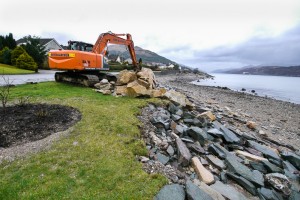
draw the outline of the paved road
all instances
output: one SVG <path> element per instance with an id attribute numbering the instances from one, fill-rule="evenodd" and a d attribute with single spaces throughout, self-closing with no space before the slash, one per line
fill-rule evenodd
<path id="1" fill-rule="evenodd" d="M 10 84 L 16 85 L 21 84 L 23 84 L 31 82 L 39 82 L 54 81 L 54 75 L 56 71 L 50 70 L 39 70 L 39 73 L 34 74 L 20 75 L 4 75 L 4 78 L 7 80 L 8 77 Z M 0 78 L 0 85 L 4 85 L 6 84 L 1 75 Z"/>
<path id="2" fill-rule="evenodd" d="M 51 81 L 55 81 L 54 76 L 55 72 L 58 72 L 54 70 L 39 70 L 39 73 L 34 74 L 20 75 L 4 75 L 4 77 L 7 81 L 7 77 L 9 79 L 9 83 L 13 85 L 26 84 L 26 83 L 35 82 L 42 82 Z M 0 77 L 0 86 L 6 84 L 1 75 Z M 116 75 L 119 73 L 117 72 L 110 72 L 110 74 Z"/>

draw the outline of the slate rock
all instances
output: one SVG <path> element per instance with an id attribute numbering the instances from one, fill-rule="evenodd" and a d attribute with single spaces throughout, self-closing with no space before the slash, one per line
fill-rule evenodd
<path id="1" fill-rule="evenodd" d="M 175 114 L 181 116 L 182 118 L 183 113 L 182 109 L 178 109 Z"/>
<path id="2" fill-rule="evenodd" d="M 215 200 L 225 200 L 225 198 L 218 192 L 211 187 L 206 184 L 203 182 L 201 182 L 199 181 L 198 187 L 208 194 L 209 195 Z"/>
<path id="3" fill-rule="evenodd" d="M 172 113 L 171 118 L 172 120 L 177 121 L 181 119 L 181 117 L 179 115 L 173 114 Z"/>
<path id="4" fill-rule="evenodd" d="M 178 184 L 171 184 L 173 185 L 168 185 L 164 186 L 154 198 L 154 200 L 185 200 L 185 192 L 182 186 Z"/>
<path id="5" fill-rule="evenodd" d="M 261 171 L 259 172 L 266 174 L 264 173 L 268 173 L 268 172 L 263 163 L 259 162 L 251 161 L 249 163 L 252 168 L 256 170 Z"/>
<path id="6" fill-rule="evenodd" d="M 190 127 L 187 131 L 187 134 L 195 140 L 200 142 L 201 145 L 204 145 L 205 144 L 205 140 L 209 139 L 208 138 L 208 137 L 207 133 L 200 128 L 195 126 Z"/>
<path id="7" fill-rule="evenodd" d="M 244 195 L 239 192 L 233 187 L 229 185 L 223 183 L 219 181 L 216 181 L 216 183 L 210 186 L 212 187 L 212 188 L 220 193 L 225 197 L 231 200 L 245 200 L 247 199 Z"/>
<path id="8" fill-rule="evenodd" d="M 246 141 L 248 142 L 249 146 L 259 151 L 264 155 L 269 158 L 272 158 L 276 160 L 280 160 L 280 158 L 275 151 L 264 145 L 262 145 L 256 142 L 250 140 Z"/>
<path id="9" fill-rule="evenodd" d="M 193 125 L 199 127 L 203 127 L 202 124 L 202 123 L 199 119 L 195 118 L 193 120 Z"/>
<path id="10" fill-rule="evenodd" d="M 222 137 L 224 135 L 223 132 L 222 133 L 219 129 L 215 128 L 212 128 L 208 130 L 207 133 L 215 137 Z"/>
<path id="11" fill-rule="evenodd" d="M 180 136 L 184 134 L 185 130 L 183 126 L 181 125 L 177 125 L 174 131 L 177 135 L 181 135 Z"/>
<path id="12" fill-rule="evenodd" d="M 208 151 L 214 155 L 224 159 L 226 158 L 226 154 L 221 150 L 218 148 L 217 147 L 215 144 L 210 144 L 208 147 Z"/>
<path id="13" fill-rule="evenodd" d="M 282 166 L 282 160 L 278 160 L 270 158 L 268 158 L 269 162 L 270 162 L 275 165 L 281 168 Z"/>
<path id="14" fill-rule="evenodd" d="M 299 170 L 300 170 L 300 156 L 294 153 L 290 152 L 284 152 L 281 154 L 284 159 L 287 160 L 295 167 Z"/>
<path id="15" fill-rule="evenodd" d="M 199 120 L 197 121 L 201 123 L 197 123 L 197 125 L 195 124 L 197 126 L 203 128 L 207 127 L 209 123 L 208 119 L 207 119 L 204 117 L 199 117 L 195 119 Z"/>
<path id="16" fill-rule="evenodd" d="M 223 171 L 220 173 L 220 179 L 223 183 L 227 184 L 228 181 L 226 173 Z"/>
<path id="17" fill-rule="evenodd" d="M 240 160 L 240 158 L 239 158 L 236 156 L 235 156 L 232 154 L 226 149 L 219 144 L 217 143 L 213 144 L 210 144 L 208 147 L 208 151 L 214 155 L 224 159 L 228 156 L 233 156 L 237 159 Z"/>
<path id="18" fill-rule="evenodd" d="M 287 196 L 291 194 L 291 188 L 290 190 L 291 184 L 289 180 L 285 175 L 278 173 L 269 173 L 271 174 L 266 174 L 266 179 L 272 186 L 273 187 L 278 190 L 282 192 Z"/>
<path id="19" fill-rule="evenodd" d="M 169 157 L 164 155 L 165 154 L 157 153 L 156 155 L 159 162 L 160 162 L 164 165 L 167 164 L 170 158 Z"/>
<path id="20" fill-rule="evenodd" d="M 224 126 L 217 121 L 214 121 L 213 123 L 215 127 L 219 129 L 223 132 L 223 136 L 226 142 L 231 143 L 239 143 L 240 141 L 240 139 L 234 134 L 236 133 L 234 133 Z"/>
<path id="21" fill-rule="evenodd" d="M 226 168 L 226 167 L 223 161 L 212 155 L 208 155 L 206 156 L 209 162 L 210 162 L 219 169 L 221 170 Z"/>
<path id="22" fill-rule="evenodd" d="M 171 156 L 173 156 L 175 151 L 174 150 L 174 149 L 170 144 L 167 149 L 167 153 Z"/>
<path id="23" fill-rule="evenodd" d="M 265 188 L 260 188 L 256 191 L 258 192 L 258 196 L 259 196 L 261 200 L 283 200 L 282 196 L 278 193 L 273 190 L 272 190 Z"/>
<path id="24" fill-rule="evenodd" d="M 238 176 L 232 173 L 226 173 L 228 177 L 234 180 L 235 181 L 250 193 L 253 195 L 256 195 L 256 188 L 251 182 L 240 176 Z"/>
<path id="25" fill-rule="evenodd" d="M 180 139 L 182 140 L 182 141 L 189 144 L 190 143 L 194 143 L 194 141 L 192 140 L 193 139 L 186 136 Z"/>
<path id="26" fill-rule="evenodd" d="M 184 112 L 182 117 L 185 119 L 193 119 L 197 117 L 191 113 L 186 111 L 187 112 Z"/>
<path id="27" fill-rule="evenodd" d="M 283 161 L 284 172 L 285 176 L 287 176 L 291 182 L 292 186 L 292 190 L 300 191 L 300 176 L 298 175 L 298 171 L 292 164 L 287 161 Z"/>
<path id="28" fill-rule="evenodd" d="M 282 172 L 282 169 L 273 164 L 268 161 L 261 161 L 266 169 L 267 169 L 267 172 L 270 173 Z"/>
<path id="29" fill-rule="evenodd" d="M 240 175 L 251 182 L 261 186 L 264 186 L 264 180 L 263 176 L 259 171 L 255 170 L 251 171 L 249 168 L 244 165 L 240 163 L 232 156 L 227 156 L 226 159 L 226 163 L 229 171 Z"/>
<path id="30" fill-rule="evenodd" d="M 194 119 L 184 119 L 183 121 L 185 124 L 192 125 L 194 123 Z"/>
<path id="31" fill-rule="evenodd" d="M 196 144 L 197 143 L 188 143 L 187 146 L 190 150 L 198 154 L 204 154 L 205 152 L 205 151 L 201 146 Z"/>
<path id="32" fill-rule="evenodd" d="M 179 108 L 176 106 L 171 102 L 170 102 L 168 106 L 168 111 L 173 114 L 175 114 L 178 110 Z"/>
<path id="33" fill-rule="evenodd" d="M 208 194 L 201 189 L 190 181 L 187 181 L 186 184 L 186 192 L 188 200 L 204 200 L 202 199 L 209 200 L 213 200 L 213 198 Z"/>
<path id="34" fill-rule="evenodd" d="M 291 196 L 290 194 L 289 200 L 299 200 L 300 198 L 300 192 L 294 191 L 292 191 Z"/>
<path id="35" fill-rule="evenodd" d="M 263 154 L 259 151 L 256 150 L 252 148 L 246 147 L 245 150 L 250 153 L 257 156 L 263 157 Z"/>
<path id="36" fill-rule="evenodd" d="M 176 142 L 178 157 L 178 162 L 183 166 L 188 166 L 191 158 L 192 158 L 192 156 L 190 152 L 184 143 L 180 138 L 176 138 Z"/>

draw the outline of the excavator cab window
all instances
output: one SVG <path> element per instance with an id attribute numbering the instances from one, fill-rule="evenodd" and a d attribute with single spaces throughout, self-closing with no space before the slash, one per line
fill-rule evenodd
<path id="1" fill-rule="evenodd" d="M 92 51 L 93 45 L 88 43 L 81 42 L 75 41 L 69 41 L 68 44 L 68 49 L 71 50 L 76 50 L 90 52 Z"/>

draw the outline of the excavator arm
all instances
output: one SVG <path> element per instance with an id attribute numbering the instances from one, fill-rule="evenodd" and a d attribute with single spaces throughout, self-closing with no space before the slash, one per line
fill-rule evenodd
<path id="1" fill-rule="evenodd" d="M 130 34 L 116 34 L 110 32 L 106 33 L 101 33 L 93 47 L 92 52 L 103 55 L 103 57 L 106 53 L 106 48 L 108 43 L 113 44 L 115 44 L 124 45 L 128 47 L 132 61 L 132 63 L 137 70 L 141 69 L 140 68 L 138 65 L 134 48 L 134 44 L 132 40 L 132 38 Z M 126 39 L 125 39 L 119 36 L 126 36 Z"/>

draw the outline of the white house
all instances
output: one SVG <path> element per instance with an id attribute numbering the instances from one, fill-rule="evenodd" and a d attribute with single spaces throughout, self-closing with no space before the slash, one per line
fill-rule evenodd
<path id="1" fill-rule="evenodd" d="M 48 51 L 53 50 L 63 49 L 61 45 L 53 38 L 40 38 L 40 44 L 44 46 L 45 46 L 45 49 L 48 53 Z M 16 41 L 17 45 L 19 46 L 23 44 L 26 44 L 26 40 L 24 39 L 20 39 Z"/>

